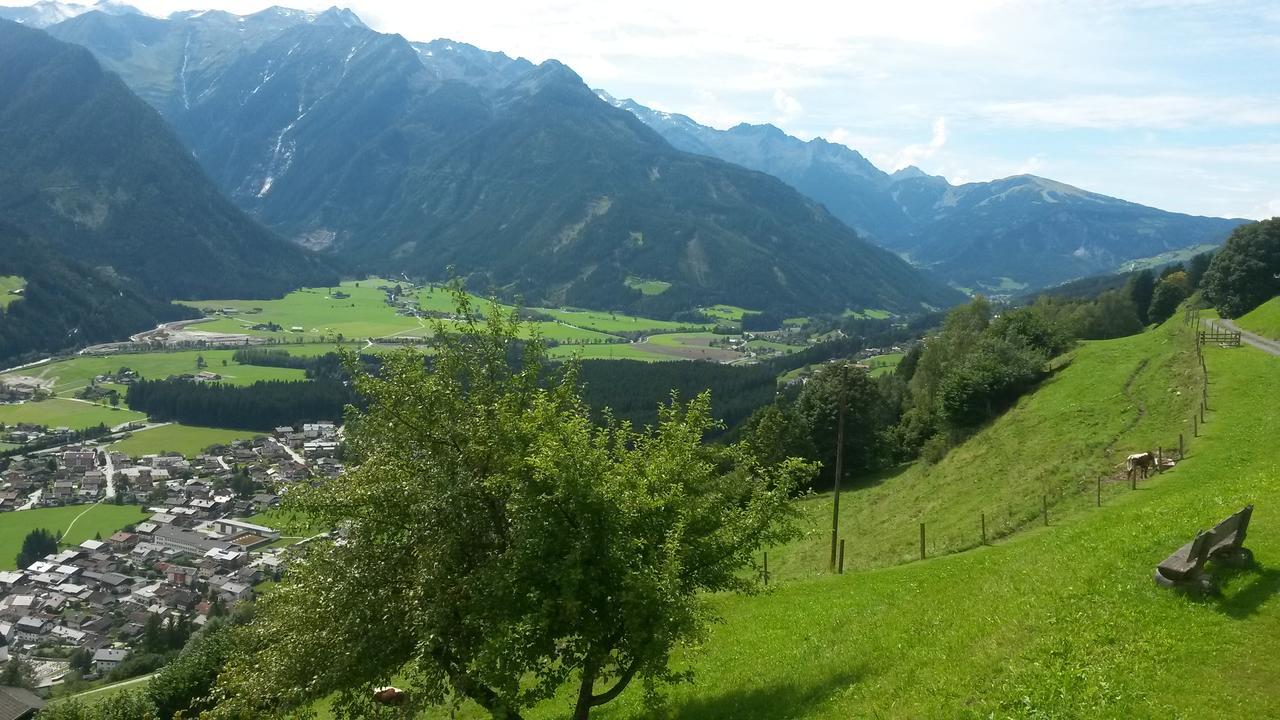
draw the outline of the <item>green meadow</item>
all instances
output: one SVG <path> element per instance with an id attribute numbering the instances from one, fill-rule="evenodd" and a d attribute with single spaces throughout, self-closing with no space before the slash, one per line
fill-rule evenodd
<path id="1" fill-rule="evenodd" d="M 1236 319 L 1236 324 L 1243 329 L 1268 338 L 1280 340 L 1280 296 L 1277 296 L 1259 306 L 1250 312 Z"/>
<path id="2" fill-rule="evenodd" d="M 198 373 L 197 359 L 202 357 L 206 364 L 205 370 L 222 375 L 224 383 L 246 385 L 262 380 L 301 380 L 306 376 L 303 370 L 263 367 L 237 364 L 232 358 L 235 351 L 231 349 L 212 349 L 210 350 L 139 353 L 131 353 L 103 356 L 80 356 L 23 370 L 19 374 L 53 380 L 53 389 L 57 394 L 65 396 L 85 387 L 98 375 L 113 374 L 123 367 L 127 367 L 147 379 L 162 379 L 172 375 Z M 296 352 L 292 345 L 289 352 Z M 316 346 L 327 349 L 331 346 Z"/>
<path id="3" fill-rule="evenodd" d="M 234 311 L 233 315 L 197 325 L 193 329 L 214 332 L 239 333 L 285 340 L 300 333 L 291 332 L 293 327 L 301 328 L 301 334 L 309 337 L 342 335 L 348 338 L 366 338 L 421 333 L 425 326 L 413 317 L 398 315 L 395 310 L 384 302 L 385 294 L 376 288 L 390 281 L 369 279 L 343 282 L 338 288 L 307 288 L 293 292 L 278 300 L 214 300 L 186 301 L 182 303 L 206 312 Z M 252 325 L 271 323 L 281 326 L 282 331 L 254 330 Z M 345 298 L 334 297 L 332 290 L 346 294 Z"/>
<path id="4" fill-rule="evenodd" d="M 73 505 L 17 511 L 0 514 L 0 570 L 11 570 L 16 568 L 16 557 L 27 534 L 33 530 L 43 528 L 55 533 L 64 532 L 62 543 L 65 546 L 74 546 L 97 535 L 105 538 L 127 525 L 139 522 L 146 518 L 137 505 L 114 505 L 107 502 L 90 505 Z"/>
<path id="5" fill-rule="evenodd" d="M 133 433 L 131 437 L 112 443 L 110 449 L 135 457 L 166 452 L 176 452 L 188 457 L 196 456 L 211 445 L 224 444 L 241 439 L 249 439 L 264 435 L 258 432 L 171 424 L 152 428 Z"/>
<path id="6" fill-rule="evenodd" d="M 671 283 L 657 280 L 647 280 L 629 275 L 625 282 L 627 286 L 639 291 L 645 295 L 658 295 L 670 288 Z"/>
<path id="7" fill-rule="evenodd" d="M 122 406 L 118 408 L 63 398 L 52 398 L 38 402 L 27 402 L 19 404 L 0 404 L 0 422 L 9 425 L 24 423 L 54 427 L 65 427 L 77 430 L 93 427 L 103 424 L 110 427 L 137 420 L 145 420 L 145 414 L 132 411 Z"/>

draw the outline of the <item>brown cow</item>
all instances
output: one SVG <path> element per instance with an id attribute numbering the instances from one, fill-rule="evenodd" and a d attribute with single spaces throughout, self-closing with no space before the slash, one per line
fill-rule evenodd
<path id="1" fill-rule="evenodd" d="M 1146 479 L 1150 471 L 1156 467 L 1156 461 L 1154 453 L 1149 451 L 1145 452 L 1130 454 L 1127 458 L 1127 477 L 1132 480 L 1135 472 L 1140 469 L 1142 474 L 1142 478 Z"/>
<path id="2" fill-rule="evenodd" d="M 396 706 L 402 705 L 406 701 L 406 696 L 404 692 L 397 688 L 389 686 L 375 689 L 373 696 L 374 702 L 381 705 Z"/>

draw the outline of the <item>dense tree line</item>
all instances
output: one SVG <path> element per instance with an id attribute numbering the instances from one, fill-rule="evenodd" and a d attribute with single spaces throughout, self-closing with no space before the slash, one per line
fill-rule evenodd
<path id="1" fill-rule="evenodd" d="M 820 343 L 793 354 L 777 357 L 755 365 L 740 366 L 697 361 L 651 363 L 631 360 L 587 360 L 580 363 L 579 376 L 583 389 L 583 398 L 597 419 L 602 419 L 606 407 L 614 417 L 642 426 L 656 424 L 659 405 L 669 401 L 673 392 L 685 400 L 707 390 L 711 391 L 712 413 L 731 431 L 758 409 L 773 402 L 778 393 L 777 376 L 788 371 L 832 358 L 852 355 L 866 346 L 864 338 L 854 337 Z"/>
<path id="2" fill-rule="evenodd" d="M 268 431 L 276 427 L 306 421 L 324 420 L 341 421 L 345 405 L 355 401 L 352 391 L 340 382 L 328 379 L 313 381 L 260 381 L 248 386 L 193 382 L 179 379 L 143 380 L 131 385 L 125 400 L 131 408 L 146 413 L 155 420 L 173 421 L 194 425 Z"/>
<path id="3" fill-rule="evenodd" d="M 253 347 L 236 350 L 233 354 L 233 362 L 250 365 L 304 370 L 308 379 L 321 379 L 340 380 L 345 379 L 346 373 L 341 356 L 335 352 L 314 356 L 295 356 L 282 349 Z"/>
<path id="4" fill-rule="evenodd" d="M 1203 278 L 1204 295 L 1224 317 L 1233 318 L 1247 313 L 1259 305 L 1280 293 L 1280 217 L 1238 227 L 1213 259 Z"/>
<path id="5" fill-rule="evenodd" d="M 747 443 L 762 460 L 793 454 L 822 463 L 819 484 L 828 485 L 834 478 L 837 428 L 841 405 L 845 407 L 844 480 L 849 480 L 922 454 L 929 460 L 938 460 L 948 448 L 1001 412 L 1048 374 L 1048 360 L 1069 348 L 1071 337 L 1036 308 L 1008 309 L 1000 313 L 983 297 L 949 312 L 940 330 L 910 350 L 893 373 L 872 379 L 867 370 L 846 361 L 827 364 L 812 376 L 795 399 L 784 396 L 753 414 L 743 431 Z"/>

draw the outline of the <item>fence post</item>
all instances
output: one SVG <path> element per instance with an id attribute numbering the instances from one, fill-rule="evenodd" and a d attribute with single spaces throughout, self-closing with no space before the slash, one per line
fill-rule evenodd
<path id="1" fill-rule="evenodd" d="M 1203 402 L 1200 408 L 1200 422 L 1202 425 L 1205 421 L 1204 415 L 1205 409 Z"/>
<path id="2" fill-rule="evenodd" d="M 1042 497 L 1042 506 L 1043 520 L 1045 527 L 1049 524 L 1047 512 L 1047 494 Z"/>
<path id="3" fill-rule="evenodd" d="M 767 586 L 769 581 L 768 560 L 768 552 L 764 552 L 763 571 L 763 583 Z"/>
<path id="4" fill-rule="evenodd" d="M 845 539 L 841 537 L 839 545 L 839 574 L 843 574 L 844 568 L 845 546 Z"/>
<path id="5" fill-rule="evenodd" d="M 1193 437 L 1198 437 L 1198 427 L 1197 418 L 1194 412 L 1192 417 L 1193 423 Z"/>
<path id="6" fill-rule="evenodd" d="M 1097 507 L 1101 507 L 1101 483 L 1102 477 L 1098 476 L 1096 483 L 1096 497 Z"/>
<path id="7" fill-rule="evenodd" d="M 920 543 L 920 559 L 924 560 L 926 556 L 925 524 L 922 522 L 919 527 Z"/>
<path id="8" fill-rule="evenodd" d="M 986 546 L 987 542 L 986 528 L 985 519 L 985 513 L 981 513 L 981 527 L 982 545 Z"/>
<path id="9" fill-rule="evenodd" d="M 1129 470 L 1129 475 L 1131 483 L 1131 490 L 1136 490 L 1137 469 L 1135 465 L 1135 467 Z"/>
<path id="10" fill-rule="evenodd" d="M 1179 461 L 1183 460 L 1185 456 L 1184 447 L 1184 437 L 1181 432 L 1179 435 L 1179 455 L 1178 457 Z"/>

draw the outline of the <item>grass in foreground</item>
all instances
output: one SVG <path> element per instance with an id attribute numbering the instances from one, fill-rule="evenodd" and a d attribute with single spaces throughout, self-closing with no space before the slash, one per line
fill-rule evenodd
<path id="1" fill-rule="evenodd" d="M 78 430 L 103 424 L 110 427 L 133 421 L 145 420 L 145 415 L 122 407 L 114 408 L 108 405 L 101 405 L 61 398 L 52 398 L 39 402 L 27 402 L 19 404 L 0 404 L 0 422 L 9 425 L 28 423 L 53 427 L 66 427 Z"/>
<path id="2" fill-rule="evenodd" d="M 110 446 L 111 450 L 135 457 L 166 452 L 176 452 L 188 457 L 199 455 L 203 450 L 212 445 L 229 443 L 235 440 L 259 437 L 265 433 L 242 430 L 235 430 L 171 424 L 136 432 L 130 437 L 114 443 Z"/>
<path id="3" fill-rule="evenodd" d="M 1236 324 L 1243 329 L 1268 338 L 1280 340 L 1280 296 L 1277 296 L 1237 319 Z"/>
<path id="4" fill-rule="evenodd" d="M 16 569 L 16 557 L 27 534 L 35 529 L 44 528 L 54 533 L 64 532 L 63 546 L 74 546 L 99 534 L 105 538 L 129 524 L 140 522 L 146 517 L 137 505 L 116 505 L 104 502 L 94 505 L 72 505 L 60 507 L 42 508 L 0 514 L 0 570 Z"/>

